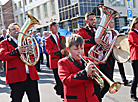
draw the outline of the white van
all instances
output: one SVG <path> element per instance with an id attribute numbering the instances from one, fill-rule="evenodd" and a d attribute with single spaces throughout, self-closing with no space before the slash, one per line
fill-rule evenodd
<path id="1" fill-rule="evenodd" d="M 123 35 L 128 35 L 128 33 L 130 29 L 130 27 L 129 26 L 125 26 L 120 29 L 119 33 Z"/>

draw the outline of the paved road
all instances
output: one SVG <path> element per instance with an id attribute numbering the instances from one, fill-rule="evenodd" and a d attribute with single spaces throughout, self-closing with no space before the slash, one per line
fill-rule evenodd
<path id="1" fill-rule="evenodd" d="M 39 82 L 39 87 L 41 102 L 62 102 L 59 96 L 56 95 L 54 89 L 53 91 L 53 87 L 55 84 L 54 78 L 51 70 L 47 68 L 46 67 L 45 65 L 41 65 L 42 72 L 38 72 L 40 79 L 38 82 Z M 130 85 L 126 86 L 123 85 L 120 74 L 119 75 L 119 71 L 118 66 L 115 65 L 114 76 L 114 80 L 117 81 L 121 82 L 122 84 L 121 88 L 117 93 L 113 94 L 107 93 L 103 99 L 103 102 L 133 102 L 130 98 L 130 87 L 131 87 Z M 8 85 L 5 85 L 5 80 L 4 73 L 0 73 L 0 102 L 10 102 L 10 90 Z M 127 79 L 130 79 L 130 81 L 133 77 L 132 67 L 131 67 L 130 63 L 125 63 L 124 65 Z M 23 98 L 23 102 L 28 102 L 27 100 L 27 96 L 25 95 Z"/>

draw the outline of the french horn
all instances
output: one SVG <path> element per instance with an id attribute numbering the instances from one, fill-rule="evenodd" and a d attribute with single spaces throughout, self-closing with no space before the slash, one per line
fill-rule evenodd
<path id="1" fill-rule="evenodd" d="M 40 53 L 38 44 L 34 37 L 30 37 L 32 36 L 26 34 L 31 27 L 36 24 L 40 24 L 38 20 L 36 18 L 29 14 L 25 15 L 27 16 L 27 19 L 24 24 L 20 31 L 21 32 L 16 32 L 19 33 L 17 41 L 17 46 L 22 46 L 26 47 L 27 51 L 26 49 L 25 54 L 21 54 L 20 59 L 26 64 L 30 66 L 35 65 L 38 61 L 40 57 Z M 30 46 L 31 48 L 32 50 L 31 51 L 29 50 L 30 48 L 27 48 Z"/>

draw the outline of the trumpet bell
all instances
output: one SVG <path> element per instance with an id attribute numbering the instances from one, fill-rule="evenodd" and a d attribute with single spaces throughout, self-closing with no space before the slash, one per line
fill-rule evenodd
<path id="1" fill-rule="evenodd" d="M 121 83 L 119 82 L 115 82 L 110 86 L 109 91 L 112 95 L 113 94 L 117 92 L 121 87 Z"/>

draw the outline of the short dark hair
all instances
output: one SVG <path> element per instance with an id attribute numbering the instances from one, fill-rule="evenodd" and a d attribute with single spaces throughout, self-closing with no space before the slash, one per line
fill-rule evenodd
<path id="1" fill-rule="evenodd" d="M 58 23 L 55 22 L 51 22 L 49 26 L 50 28 L 54 25 Z"/>
<path id="2" fill-rule="evenodd" d="M 79 44 L 81 47 L 84 43 L 83 39 L 80 35 L 76 34 L 73 34 L 69 36 L 66 38 L 66 47 L 70 48 L 71 46 L 76 45 L 78 48 Z"/>
<path id="3" fill-rule="evenodd" d="M 93 12 L 87 12 L 85 15 L 85 20 L 88 20 L 88 17 L 91 15 L 95 15 L 95 13 Z"/>

